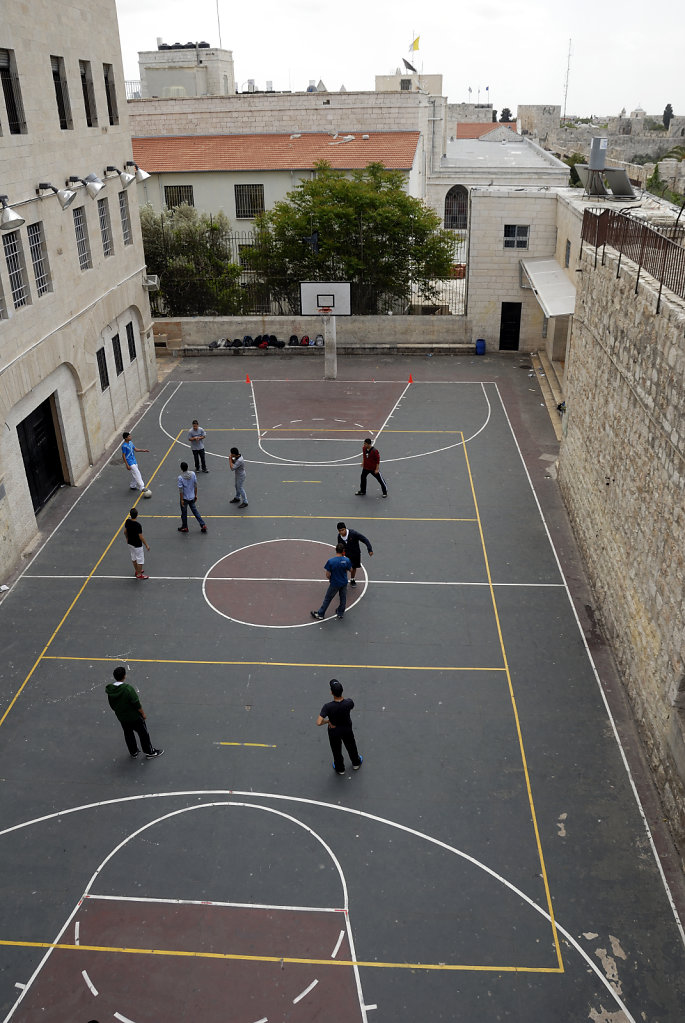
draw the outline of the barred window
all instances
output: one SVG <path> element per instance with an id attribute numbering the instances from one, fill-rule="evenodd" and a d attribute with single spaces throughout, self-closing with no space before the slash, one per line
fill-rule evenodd
<path id="1" fill-rule="evenodd" d="M 112 64 L 103 64 L 103 72 L 109 120 L 110 125 L 114 125 L 119 123 L 118 111 L 113 69 Z"/>
<path id="2" fill-rule="evenodd" d="M 124 369 L 120 339 L 118 333 L 112 337 L 112 343 L 115 366 L 117 375 L 123 374 Z"/>
<path id="3" fill-rule="evenodd" d="M 73 210 L 74 225 L 80 269 L 83 271 L 92 268 L 92 262 L 84 207 L 80 206 Z"/>
<path id="4" fill-rule="evenodd" d="M 400 91 L 411 91 L 411 79 L 400 79 Z"/>
<path id="5" fill-rule="evenodd" d="M 98 200 L 97 207 L 103 248 L 104 257 L 109 257 L 114 253 L 112 238 L 111 224 L 108 198 Z"/>
<path id="6" fill-rule="evenodd" d="M 104 392 L 109 386 L 109 378 L 107 366 L 105 348 L 103 347 L 97 350 L 96 354 L 101 390 Z"/>
<path id="7" fill-rule="evenodd" d="M 125 191 L 119 191 L 119 206 L 124 246 L 132 244 L 132 240 L 130 219 L 128 197 Z"/>
<path id="8" fill-rule="evenodd" d="M 12 297 L 15 308 L 20 308 L 30 303 L 30 294 L 26 277 L 25 266 L 19 231 L 12 231 L 2 235 L 5 256 L 9 278 Z"/>
<path id="9" fill-rule="evenodd" d="M 565 248 L 564 266 L 567 268 L 570 266 L 571 256 L 571 241 L 567 239 L 566 241 Z"/>
<path id="10" fill-rule="evenodd" d="M 128 349 L 130 361 L 134 361 L 137 357 L 135 333 L 133 323 L 130 322 L 126 324 L 126 330 L 128 346 Z"/>
<path id="11" fill-rule="evenodd" d="M 42 222 L 38 222 L 27 226 L 27 232 L 38 297 L 52 291 L 49 265 Z"/>
<path id="12" fill-rule="evenodd" d="M 0 283 L 0 320 L 7 319 L 7 311 L 4 298 L 4 294 L 2 288 L 1 281 Z"/>
<path id="13" fill-rule="evenodd" d="M 21 96 L 21 92 L 15 64 L 14 51 L 0 48 L 0 82 L 2 87 L 9 130 L 10 134 L 21 134 L 27 131 Z"/>
<path id="14" fill-rule="evenodd" d="M 189 185 L 173 185 L 164 187 L 165 204 L 169 210 L 182 204 L 186 204 L 189 206 L 194 206 L 194 201 L 193 186 Z"/>
<path id="15" fill-rule="evenodd" d="M 504 225 L 504 248 L 508 248 L 527 249 L 529 238 L 529 226 L 525 225 Z"/>
<path id="16" fill-rule="evenodd" d="M 264 188 L 263 184 L 238 184 L 234 185 L 235 195 L 236 219 L 252 219 L 264 211 Z"/>
<path id="17" fill-rule="evenodd" d="M 97 126 L 98 122 L 91 67 L 90 61 L 79 61 L 79 66 L 82 88 L 86 121 L 89 127 Z"/>
<path id="18" fill-rule="evenodd" d="M 51 67 L 59 118 L 60 128 L 63 130 L 72 129 L 73 125 L 64 61 L 63 57 L 51 55 Z"/>
<path id="19" fill-rule="evenodd" d="M 445 198 L 444 217 L 444 227 L 447 229 L 464 229 L 467 227 L 468 215 L 468 191 L 463 185 L 454 185 L 448 192 Z"/>

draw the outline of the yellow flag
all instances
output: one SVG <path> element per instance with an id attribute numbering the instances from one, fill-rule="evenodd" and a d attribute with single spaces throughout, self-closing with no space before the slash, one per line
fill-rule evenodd
<path id="1" fill-rule="evenodd" d="M 409 52 L 418 51 L 419 49 L 419 38 L 421 37 L 416 37 L 411 44 L 409 50 Z"/>

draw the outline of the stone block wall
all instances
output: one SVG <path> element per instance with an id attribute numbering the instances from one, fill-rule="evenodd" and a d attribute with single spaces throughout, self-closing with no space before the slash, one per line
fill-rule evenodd
<path id="1" fill-rule="evenodd" d="M 660 314 L 656 314 L 657 284 L 643 275 L 635 296 L 636 267 L 624 260 L 617 280 L 617 258 L 607 249 L 606 266 L 594 268 L 594 253 L 585 250 L 566 374 L 567 413 L 559 463 L 559 483 L 588 570 L 602 627 L 613 647 L 645 744 L 676 840 L 685 848 L 685 746 L 683 724 L 685 678 L 685 303 L 664 293 Z"/>

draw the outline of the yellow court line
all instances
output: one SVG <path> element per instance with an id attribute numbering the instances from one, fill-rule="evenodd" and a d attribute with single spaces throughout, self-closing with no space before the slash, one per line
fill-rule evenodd
<path id="1" fill-rule="evenodd" d="M 249 514 L 239 516 L 235 513 L 222 515 L 205 515 L 204 518 L 217 519 L 242 519 L 246 518 L 255 519 L 291 519 L 300 521 L 317 520 L 337 521 L 340 515 L 293 515 L 279 514 L 265 515 Z M 472 517 L 458 518 L 404 517 L 385 517 L 363 516 L 353 515 L 355 521 L 389 522 L 394 521 L 419 522 L 466 522 L 477 523 L 477 519 Z M 145 519 L 177 519 L 179 515 L 163 515 L 162 514 L 145 514 Z"/>
<path id="2" fill-rule="evenodd" d="M 204 952 L 126 947 L 114 947 L 54 942 L 56 943 L 4 940 L 0 939 L 0 946 L 65 950 L 84 952 L 97 952 L 212 959 L 235 961 L 345 967 L 362 967 L 441 971 L 461 971 L 556 974 L 565 972 L 556 967 L 489 966 L 437 963 L 399 963 L 376 961 L 321 959 L 208 952 Z"/>
<path id="3" fill-rule="evenodd" d="M 60 630 L 96 571 L 108 553 L 123 528 L 125 520 L 122 521 L 98 560 L 93 567 L 39 655 L 28 674 L 17 691 L 0 719 L 0 726 L 2 726 L 13 707 Z M 170 446 L 148 482 L 152 482 L 154 478 L 183 432 L 181 430 Z M 135 508 L 143 494 L 139 494 L 137 499 L 134 503 Z"/>
<path id="4" fill-rule="evenodd" d="M 463 448 L 473 501 L 476 513 L 484 560 L 495 620 L 514 717 L 526 787 L 543 882 L 559 968 L 563 971 L 563 963 L 551 896 L 538 825 L 524 745 L 521 725 L 503 637 L 487 553 L 483 529 L 466 444 L 464 443 Z"/>
<path id="5" fill-rule="evenodd" d="M 163 664 L 225 666 L 263 666 L 272 667 L 341 668 L 371 670 L 414 671 L 481 672 L 506 672 L 505 667 L 466 666 L 420 666 L 365 664 L 354 664 L 349 662 L 334 664 L 310 662 L 246 661 L 228 660 L 198 660 L 124 657 L 126 663 L 145 664 Z M 86 662 L 90 663 L 111 662 L 113 657 L 93 657 L 45 654 L 43 659 L 48 660 Z"/>
<path id="6" fill-rule="evenodd" d="M 373 429 L 369 428 L 348 427 L 338 428 L 322 426 L 319 424 L 315 424 L 309 427 L 291 427 L 287 425 L 283 425 L 276 427 L 261 427 L 260 436 L 264 436 L 266 433 L 285 432 L 303 432 L 312 433 L 318 429 L 325 433 L 331 433 L 342 432 L 349 433 L 360 432 L 372 433 L 377 432 Z M 463 431 L 459 430 L 412 430 L 386 429 L 382 433 L 407 434 L 426 434 L 463 435 Z"/>
<path id="7" fill-rule="evenodd" d="M 250 742 L 241 742 L 219 741 L 217 745 L 226 746 L 243 746 L 248 747 L 271 748 L 277 748 L 276 745 L 267 744 Z"/>

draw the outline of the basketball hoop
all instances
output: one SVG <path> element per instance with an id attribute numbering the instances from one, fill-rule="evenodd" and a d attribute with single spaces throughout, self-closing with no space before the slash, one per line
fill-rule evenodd
<path id="1" fill-rule="evenodd" d="M 326 319 L 329 318 L 332 312 L 332 307 L 328 306 L 323 306 L 318 308 L 319 314 Z"/>

